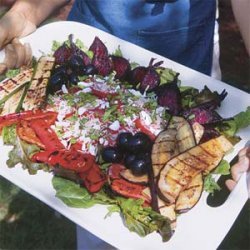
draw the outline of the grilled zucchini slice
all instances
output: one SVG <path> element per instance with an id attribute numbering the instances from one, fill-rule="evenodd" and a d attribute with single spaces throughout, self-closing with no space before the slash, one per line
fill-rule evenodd
<path id="1" fill-rule="evenodd" d="M 19 112 L 22 106 L 22 103 L 26 93 L 28 84 L 25 84 L 24 86 L 15 93 L 9 97 L 10 98 L 6 100 L 3 106 L 3 108 L 1 114 L 1 115 L 5 115 L 13 113 Z"/>
<path id="2" fill-rule="evenodd" d="M 22 72 L 13 78 L 7 79 L 0 83 L 0 105 L 3 103 L 14 94 L 20 90 L 24 85 L 31 81 L 32 76 L 33 72 L 33 69 L 29 69 Z"/>
<path id="3" fill-rule="evenodd" d="M 40 108 L 44 102 L 46 97 L 46 93 L 47 87 L 55 61 L 55 57 L 50 57 L 44 56 L 40 58 L 38 62 L 34 73 L 28 90 L 25 98 L 23 102 L 22 106 L 24 110 L 30 110 L 38 108 Z"/>

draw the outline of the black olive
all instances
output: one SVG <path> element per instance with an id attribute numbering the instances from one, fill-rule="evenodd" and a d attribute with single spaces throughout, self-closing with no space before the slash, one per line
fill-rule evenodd
<path id="1" fill-rule="evenodd" d="M 101 153 L 102 159 L 106 162 L 118 163 L 122 161 L 123 157 L 123 155 L 119 150 L 117 147 L 106 147 L 104 148 L 103 148 Z"/>
<path id="2" fill-rule="evenodd" d="M 59 74 L 66 75 L 67 73 L 67 66 L 65 65 L 61 65 L 59 66 L 54 68 L 53 72 L 53 76 L 55 74 Z"/>
<path id="3" fill-rule="evenodd" d="M 67 75 L 60 73 L 55 74 L 51 75 L 49 83 L 49 92 L 52 93 L 53 93 L 61 89 L 62 85 L 67 85 L 68 79 Z"/>
<path id="4" fill-rule="evenodd" d="M 87 75 L 93 75 L 97 73 L 97 69 L 96 68 L 93 64 L 88 64 L 90 65 L 86 65 L 84 69 L 84 74 Z"/>
<path id="5" fill-rule="evenodd" d="M 70 75 L 69 76 L 69 80 L 70 84 L 76 85 L 79 81 L 79 79 L 77 75 L 73 73 Z"/>
<path id="6" fill-rule="evenodd" d="M 148 169 L 150 166 L 151 162 L 149 158 L 147 157 L 136 157 L 130 164 L 130 168 L 133 174 L 137 176 L 140 176 L 147 173 Z"/>
<path id="7" fill-rule="evenodd" d="M 136 155 L 134 154 L 126 154 L 124 158 L 124 165 L 128 168 L 130 168 L 131 162 L 135 160 L 136 159 Z"/>
<path id="8" fill-rule="evenodd" d="M 119 134 L 117 138 L 117 145 L 119 148 L 120 149 L 123 151 L 130 151 L 128 150 L 129 142 L 132 138 L 133 137 L 132 133 L 128 132 L 123 132 Z"/>
<path id="9" fill-rule="evenodd" d="M 152 146 L 152 142 L 150 138 L 144 133 L 140 132 L 138 132 L 129 140 L 128 145 L 128 150 L 131 152 L 137 153 L 140 152 L 149 152 L 151 150 Z"/>
<path id="10" fill-rule="evenodd" d="M 73 57 L 72 55 L 69 61 L 69 65 L 73 68 L 77 68 L 77 69 L 81 67 L 84 67 L 84 63 L 82 58 L 81 57 L 77 55 L 73 55 Z"/>

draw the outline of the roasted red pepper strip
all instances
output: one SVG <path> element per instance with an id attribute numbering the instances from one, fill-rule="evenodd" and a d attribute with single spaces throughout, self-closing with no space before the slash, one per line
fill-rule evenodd
<path id="1" fill-rule="evenodd" d="M 94 163 L 90 169 L 86 172 L 80 173 L 79 176 L 83 181 L 84 186 L 86 187 L 89 192 L 94 193 L 100 191 L 100 190 L 105 183 L 106 181 L 106 175 L 104 174 L 96 163 Z"/>
<path id="2" fill-rule="evenodd" d="M 57 114 L 56 112 L 48 111 L 45 112 L 41 110 L 31 110 L 27 111 L 24 111 L 24 112 L 8 114 L 3 116 L 0 116 L 0 129 L 4 127 L 5 126 L 7 126 L 18 123 L 19 122 L 22 120 L 27 120 L 25 121 L 36 119 L 42 119 L 44 120 L 50 125 L 54 124 L 57 118 Z"/>
<path id="3" fill-rule="evenodd" d="M 35 132 L 30 126 L 29 122 L 24 120 L 22 120 L 17 124 L 16 129 L 17 134 L 19 137 L 21 139 L 31 144 L 34 144 L 43 149 L 45 149 L 45 147 L 43 143 L 41 141 L 37 136 Z"/>
<path id="4" fill-rule="evenodd" d="M 35 120 L 31 120 L 30 122 L 30 126 L 35 132 L 37 136 L 45 146 L 45 149 L 48 151 L 56 151 L 61 149 L 65 149 L 64 145 L 62 144 L 54 130 L 50 128 L 50 126 L 45 120 L 37 119 Z"/>
<path id="5" fill-rule="evenodd" d="M 123 179 L 116 179 L 112 181 L 111 185 L 111 189 L 122 196 L 130 198 L 142 199 L 146 200 L 146 198 L 143 194 L 142 192 L 145 188 L 146 187 L 142 185 L 129 182 Z"/>
<path id="6" fill-rule="evenodd" d="M 66 169 L 72 170 L 78 173 L 86 172 L 87 171 L 91 168 L 94 163 L 94 158 L 92 155 L 83 153 L 79 151 L 73 150 L 62 150 L 57 153 L 55 152 L 50 156 L 49 160 L 49 164 L 54 165 L 52 166 L 59 165 Z"/>
<path id="7" fill-rule="evenodd" d="M 92 166 L 94 163 L 94 158 L 92 155 L 83 153 L 79 151 L 73 150 L 74 149 L 70 150 L 63 149 L 65 150 L 53 151 L 47 151 L 39 152 L 33 155 L 31 160 L 35 162 L 42 162 L 51 165 L 52 167 L 55 166 L 59 165 L 63 168 L 74 171 L 77 173 L 80 173 L 88 171 Z"/>

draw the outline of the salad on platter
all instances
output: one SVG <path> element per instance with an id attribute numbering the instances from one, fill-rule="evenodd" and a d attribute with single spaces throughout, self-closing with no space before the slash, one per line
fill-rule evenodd
<path id="1" fill-rule="evenodd" d="M 179 73 L 163 66 L 163 62 L 153 58 L 145 65 L 140 65 L 124 57 L 119 46 L 111 53 L 100 38 L 96 36 L 88 49 L 80 40 L 70 35 L 67 41 L 62 43 L 55 41 L 50 53 L 34 59 L 32 67 L 8 72 L 7 78 L 0 83 L 0 129 L 4 144 L 14 146 L 9 153 L 8 166 L 13 167 L 20 163 L 31 174 L 35 174 L 39 170 L 48 171 L 54 174 L 53 186 L 56 191 L 56 196 L 69 206 L 79 208 L 89 208 L 97 204 L 107 205 L 109 215 L 115 212 L 119 212 L 127 228 L 141 236 L 145 236 L 155 231 L 161 234 L 163 241 L 169 240 L 173 234 L 178 223 L 178 215 L 187 212 L 195 206 L 204 191 L 212 193 L 220 188 L 213 177 L 217 174 L 229 175 L 230 165 L 223 158 L 240 139 L 236 134 L 240 129 L 250 125 L 250 107 L 233 117 L 222 117 L 216 110 L 227 96 L 226 90 L 219 93 L 210 89 L 206 86 L 201 90 L 188 86 L 183 86 L 179 78 Z"/>

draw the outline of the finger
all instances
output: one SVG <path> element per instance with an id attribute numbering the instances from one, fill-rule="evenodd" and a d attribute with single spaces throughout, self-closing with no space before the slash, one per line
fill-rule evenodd
<path id="1" fill-rule="evenodd" d="M 12 44 L 8 44 L 5 48 L 5 57 L 4 62 L 9 70 L 10 69 L 11 69 L 15 67 L 17 60 L 17 55 L 15 51 L 14 46 Z"/>
<path id="2" fill-rule="evenodd" d="M 244 147 L 244 148 L 240 150 L 238 154 L 239 158 L 246 156 L 249 158 L 250 158 L 250 147 L 248 146 L 246 147 Z"/>
<path id="3" fill-rule="evenodd" d="M 225 183 L 227 187 L 231 192 L 233 190 L 236 185 L 236 182 L 230 179 L 228 181 L 227 179 Z"/>
<path id="4" fill-rule="evenodd" d="M 25 49 L 25 60 L 24 64 L 28 66 L 31 65 L 32 59 L 32 51 L 31 47 L 29 43 L 25 43 L 24 45 Z"/>
<path id="5" fill-rule="evenodd" d="M 246 157 L 241 157 L 237 163 L 233 165 L 231 171 L 233 180 L 238 181 L 240 177 L 242 174 L 243 173 L 247 171 L 249 167 L 249 158 L 245 156 Z"/>
<path id="6" fill-rule="evenodd" d="M 17 60 L 15 66 L 15 68 L 20 68 L 23 64 L 24 66 L 25 60 L 25 49 L 24 45 L 21 44 L 18 39 L 14 39 L 12 43 L 12 44 L 14 47 L 14 49 L 17 55 Z"/>

